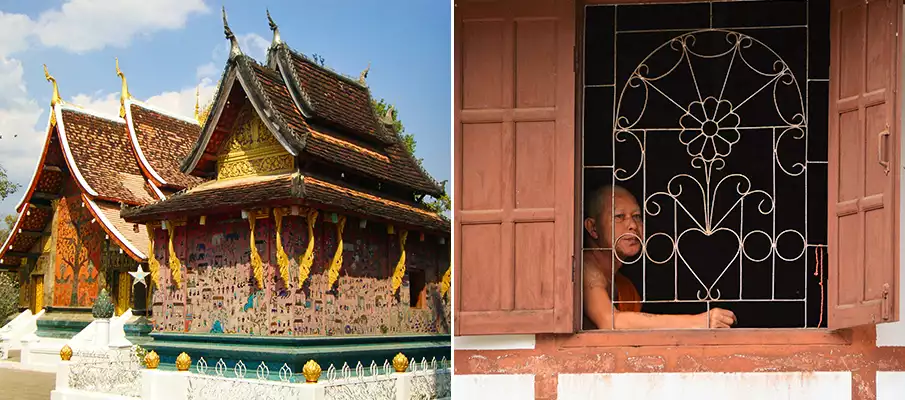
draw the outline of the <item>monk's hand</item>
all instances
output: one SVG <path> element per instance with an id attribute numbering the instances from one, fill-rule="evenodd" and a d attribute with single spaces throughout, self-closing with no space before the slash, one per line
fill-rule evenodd
<path id="1" fill-rule="evenodd" d="M 698 315 L 707 322 L 704 328 L 729 328 L 737 323 L 735 314 L 731 311 L 719 308 L 714 308 L 707 312 Z"/>

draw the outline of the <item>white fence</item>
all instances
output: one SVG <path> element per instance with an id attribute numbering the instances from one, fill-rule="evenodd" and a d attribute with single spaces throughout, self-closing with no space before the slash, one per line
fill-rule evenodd
<path id="1" fill-rule="evenodd" d="M 388 360 L 381 367 L 373 360 L 367 369 L 360 361 L 354 369 L 347 364 L 338 369 L 331 365 L 322 375 L 317 383 L 306 383 L 303 375 L 297 374 L 286 364 L 273 374 L 265 363 L 258 364 L 252 376 L 244 362 L 240 361 L 230 369 L 221 358 L 212 368 L 203 358 L 197 360 L 194 370 L 184 372 L 144 369 L 135 354 L 112 356 L 75 354 L 72 361 L 62 361 L 58 372 L 56 389 L 52 394 L 53 400 L 75 400 L 105 398 L 156 400 L 178 400 L 213 399 L 220 400 L 275 399 L 324 400 L 427 400 L 450 398 L 450 366 L 447 360 L 425 360 L 411 363 L 407 372 L 396 373 Z"/>

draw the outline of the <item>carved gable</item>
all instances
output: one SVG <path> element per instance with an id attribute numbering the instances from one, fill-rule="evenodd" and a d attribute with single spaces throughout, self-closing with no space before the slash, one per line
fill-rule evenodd
<path id="1" fill-rule="evenodd" d="M 294 159 L 277 140 L 250 106 L 246 106 L 242 111 L 233 128 L 232 134 L 225 142 L 218 155 L 218 180 L 283 173 L 292 171 L 294 167 Z"/>

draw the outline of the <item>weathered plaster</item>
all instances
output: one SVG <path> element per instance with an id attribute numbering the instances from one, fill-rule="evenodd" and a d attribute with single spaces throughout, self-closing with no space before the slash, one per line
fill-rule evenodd
<path id="1" fill-rule="evenodd" d="M 831 345 L 805 345 L 653 346 L 589 347 L 563 348 L 554 335 L 538 335 L 536 349 L 522 350 L 455 350 L 455 374 L 537 374 L 538 398 L 555 398 L 555 392 L 547 389 L 558 374 L 678 372 L 839 372 L 851 371 L 852 375 L 852 394 L 854 399 L 874 399 L 876 371 L 905 371 L 905 348 L 877 347 L 875 341 L 875 327 L 868 326 L 851 330 L 851 344 Z"/>

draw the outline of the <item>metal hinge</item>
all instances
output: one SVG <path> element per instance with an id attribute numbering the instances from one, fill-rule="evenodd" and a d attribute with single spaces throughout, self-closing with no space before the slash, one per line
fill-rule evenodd
<path id="1" fill-rule="evenodd" d="M 889 320 L 892 313 L 892 304 L 889 300 L 890 285 L 886 282 L 883 287 L 882 301 L 881 308 L 881 314 L 882 320 L 887 321 Z"/>

